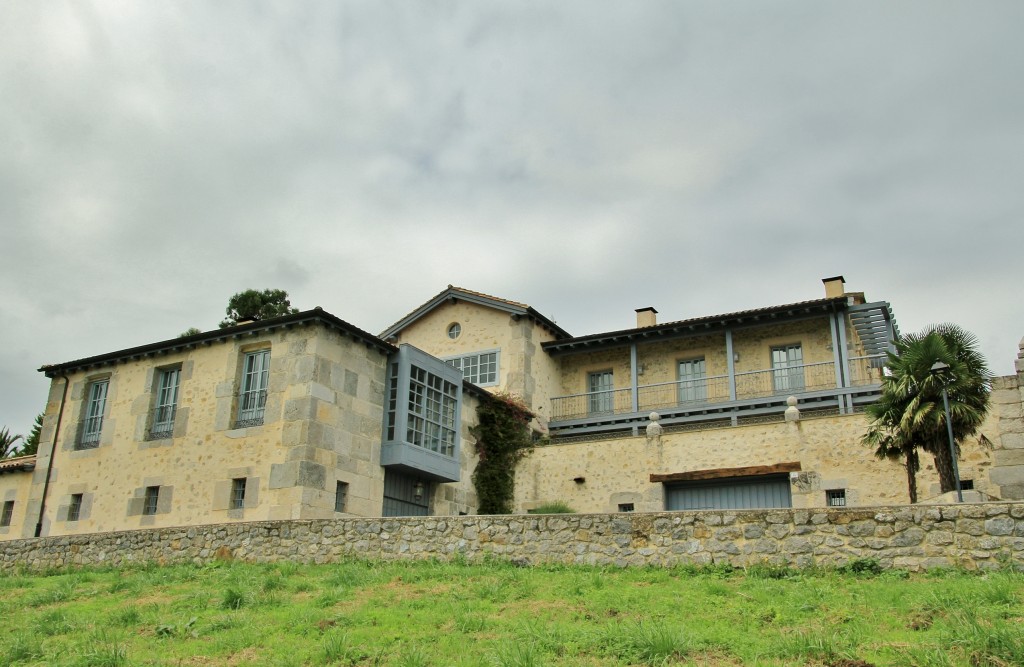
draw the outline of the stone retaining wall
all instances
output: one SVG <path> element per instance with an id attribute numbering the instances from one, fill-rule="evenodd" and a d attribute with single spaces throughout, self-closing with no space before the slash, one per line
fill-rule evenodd
<path id="1" fill-rule="evenodd" d="M 564 563 L 626 566 L 727 563 L 739 566 L 764 562 L 795 566 L 840 565 L 854 558 L 876 558 L 886 567 L 913 569 L 959 566 L 971 569 L 1024 565 L 1024 503 L 990 503 L 980 504 L 816 510 L 763 510 L 571 515 L 534 515 L 348 519 L 241 523 L 17 540 L 0 543 L 0 569 L 24 568 L 37 569 L 82 565 L 121 565 L 144 562 L 171 563 L 204 563 L 221 557 L 264 562 L 287 561 L 325 563 L 347 558 L 386 559 L 438 559 L 495 557 L 523 564 Z"/>

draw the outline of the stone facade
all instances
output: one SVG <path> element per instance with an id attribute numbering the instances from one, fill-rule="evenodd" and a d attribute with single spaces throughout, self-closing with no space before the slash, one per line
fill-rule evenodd
<path id="1" fill-rule="evenodd" d="M 649 476 L 717 469 L 743 468 L 795 462 L 800 464 L 799 470 L 789 473 L 793 508 L 825 508 L 827 490 L 844 490 L 847 507 L 909 503 L 905 468 L 898 462 L 876 459 L 871 448 L 860 443 L 869 423 L 862 413 L 782 422 L 664 433 L 655 439 L 640 435 L 539 446 L 518 468 L 516 486 L 516 507 L 528 510 L 548 502 L 561 501 L 580 512 L 615 512 L 620 504 L 632 504 L 636 511 L 658 512 L 666 508 L 665 484 L 651 481 Z M 974 480 L 977 491 L 993 491 L 987 472 L 992 452 L 968 443 L 962 448 L 961 477 Z M 919 489 L 938 489 L 938 478 L 933 465 L 926 465 L 918 475 Z"/>
<path id="2" fill-rule="evenodd" d="M 839 510 L 758 510 L 633 514 L 476 516 L 257 522 L 170 528 L 20 540 L 5 543 L 0 554 L 0 568 L 8 570 L 95 565 L 122 566 L 133 563 L 205 563 L 222 557 L 257 562 L 288 561 L 324 564 L 348 558 L 375 559 L 477 559 L 492 557 L 523 565 L 551 563 L 632 566 L 726 563 L 738 566 L 766 563 L 799 567 L 841 565 L 853 559 L 877 559 L 882 566 L 914 570 L 954 566 L 969 569 L 991 569 L 1024 564 L 1024 504 L 995 503 L 945 506 L 900 506 Z"/>
<path id="3" fill-rule="evenodd" d="M 201 334 L 193 344 L 170 341 L 140 352 L 65 364 L 50 373 L 53 377 L 34 471 L 0 475 L 0 501 L 12 496 L 16 513 L 9 527 L 0 530 L 0 540 L 34 536 L 41 513 L 41 535 L 68 535 L 153 527 L 265 520 L 332 518 L 340 515 L 381 516 L 384 499 L 385 469 L 381 464 L 382 430 L 384 424 L 386 369 L 395 348 L 318 310 L 300 314 L 279 326 L 251 325 L 242 332 L 221 335 Z M 475 463 L 470 430 L 476 422 L 477 399 L 467 390 L 461 401 L 461 431 L 455 451 L 462 474 L 457 483 L 425 485 L 430 512 L 453 515 L 475 511 L 476 501 L 470 478 Z M 264 407 L 257 423 L 236 424 L 246 355 L 258 351 L 270 353 Z M 180 372 L 177 406 L 172 428 L 153 437 L 154 410 L 161 374 L 168 370 Z M 100 436 L 84 446 L 82 436 L 92 384 L 100 382 L 107 386 Z M 244 500 L 237 502 L 232 496 L 237 481 L 244 480 Z M 337 512 L 336 501 L 343 486 L 344 510 Z M 151 489 L 159 489 L 152 506 L 145 505 Z"/>
<path id="4" fill-rule="evenodd" d="M 440 517 L 475 512 L 473 434 L 478 400 L 490 399 L 478 386 L 462 383 L 461 425 L 454 454 L 429 431 L 389 421 L 408 397 L 388 394 L 396 356 L 418 347 L 421 360 L 457 387 L 458 373 L 438 360 L 496 353 L 497 371 L 483 389 L 519 395 L 535 413 L 534 430 L 548 438 L 518 468 L 515 507 L 521 513 L 549 501 L 563 501 L 582 512 L 666 511 L 688 481 L 721 480 L 718 492 L 770 477 L 773 488 L 785 490 L 784 504 L 809 511 L 844 503 L 849 508 L 907 503 L 905 472 L 898 463 L 877 460 L 860 440 L 868 425 L 859 410 L 877 396 L 882 352 L 894 331 L 888 306 L 845 291 L 841 277 L 825 280 L 827 298 L 657 325 L 653 309 L 643 309 L 636 328 L 575 338 L 529 306 L 450 286 L 377 337 L 357 329 L 320 309 L 104 355 L 41 369 L 53 378 L 35 471 L 0 471 L 0 501 L 13 502 L 12 525 L 0 528 L 0 541 L 35 535 L 64 535 L 235 522 L 325 519 L 425 511 Z M 994 387 L 992 412 L 978 436 L 962 443 L 961 477 L 972 480 L 977 499 L 1024 499 L 1023 356 L 1016 377 L 998 379 Z M 258 423 L 236 423 L 246 356 L 258 351 L 270 354 L 264 407 Z M 153 438 L 153 416 L 162 378 L 170 368 L 180 372 L 180 392 L 172 428 Z M 86 448 L 80 439 L 93 385 L 99 381 L 106 389 L 102 431 Z M 923 457 L 918 486 L 925 501 L 938 497 L 938 481 L 930 457 Z M 662 426 L 644 435 L 646 414 L 661 412 Z M 589 396 L 589 372 L 612 372 L 593 381 L 601 387 Z M 243 480 L 244 503 L 233 502 L 234 486 Z M 707 502 L 684 507 L 736 507 L 730 502 Z M 393 441 L 419 437 L 418 444 Z"/>
<path id="5" fill-rule="evenodd" d="M 0 461 L 0 513 L 8 506 L 12 510 L 6 526 L 0 520 L 0 540 L 11 539 L 23 536 L 22 529 L 26 522 L 29 496 L 31 488 L 32 470 L 35 464 L 34 456 Z"/>

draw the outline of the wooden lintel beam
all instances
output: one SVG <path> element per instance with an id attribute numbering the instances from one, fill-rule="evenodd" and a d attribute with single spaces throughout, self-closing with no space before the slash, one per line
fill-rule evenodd
<path id="1" fill-rule="evenodd" d="M 650 473 L 650 483 L 658 483 L 695 481 L 754 476 L 771 475 L 801 471 L 800 461 L 773 464 L 772 465 L 731 468 L 710 469 L 694 471 L 660 474 Z"/>

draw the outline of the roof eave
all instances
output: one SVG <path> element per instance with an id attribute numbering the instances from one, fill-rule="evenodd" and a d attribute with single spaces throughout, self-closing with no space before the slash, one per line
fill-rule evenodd
<path id="1" fill-rule="evenodd" d="M 625 345 L 638 340 L 692 335 L 723 330 L 730 327 L 749 326 L 806 317 L 820 311 L 826 313 L 846 308 L 846 297 L 831 298 L 703 317 L 651 326 L 628 329 L 542 343 L 542 348 L 549 353 L 561 353 Z"/>
<path id="2" fill-rule="evenodd" d="M 396 335 L 444 303 L 450 300 L 454 302 L 459 300 L 487 307 L 521 317 L 527 316 L 549 330 L 558 338 L 568 338 L 572 336 L 552 321 L 531 307 L 518 305 L 498 299 L 491 298 L 485 295 L 468 292 L 456 287 L 449 287 L 382 332 L 379 337 L 386 340 Z"/>
<path id="3" fill-rule="evenodd" d="M 344 321 L 319 307 L 310 310 L 266 320 L 257 321 L 225 328 L 158 342 L 62 363 L 42 366 L 38 370 L 50 378 L 78 369 L 108 365 L 205 346 L 228 339 L 258 335 L 262 332 L 290 328 L 316 322 L 330 326 L 357 340 L 386 354 L 394 352 L 398 349 L 389 343 Z"/>

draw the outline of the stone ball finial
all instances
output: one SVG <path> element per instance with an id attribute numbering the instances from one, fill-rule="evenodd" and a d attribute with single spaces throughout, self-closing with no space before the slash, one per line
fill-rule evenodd
<path id="1" fill-rule="evenodd" d="M 648 444 L 656 444 L 660 442 L 663 427 L 658 422 L 660 415 L 656 412 L 652 412 L 649 416 L 650 423 L 645 428 Z"/>
<path id="2" fill-rule="evenodd" d="M 790 422 L 800 421 L 800 413 L 797 407 L 798 401 L 795 396 L 789 396 L 786 400 L 788 407 L 785 412 L 785 421 Z"/>

